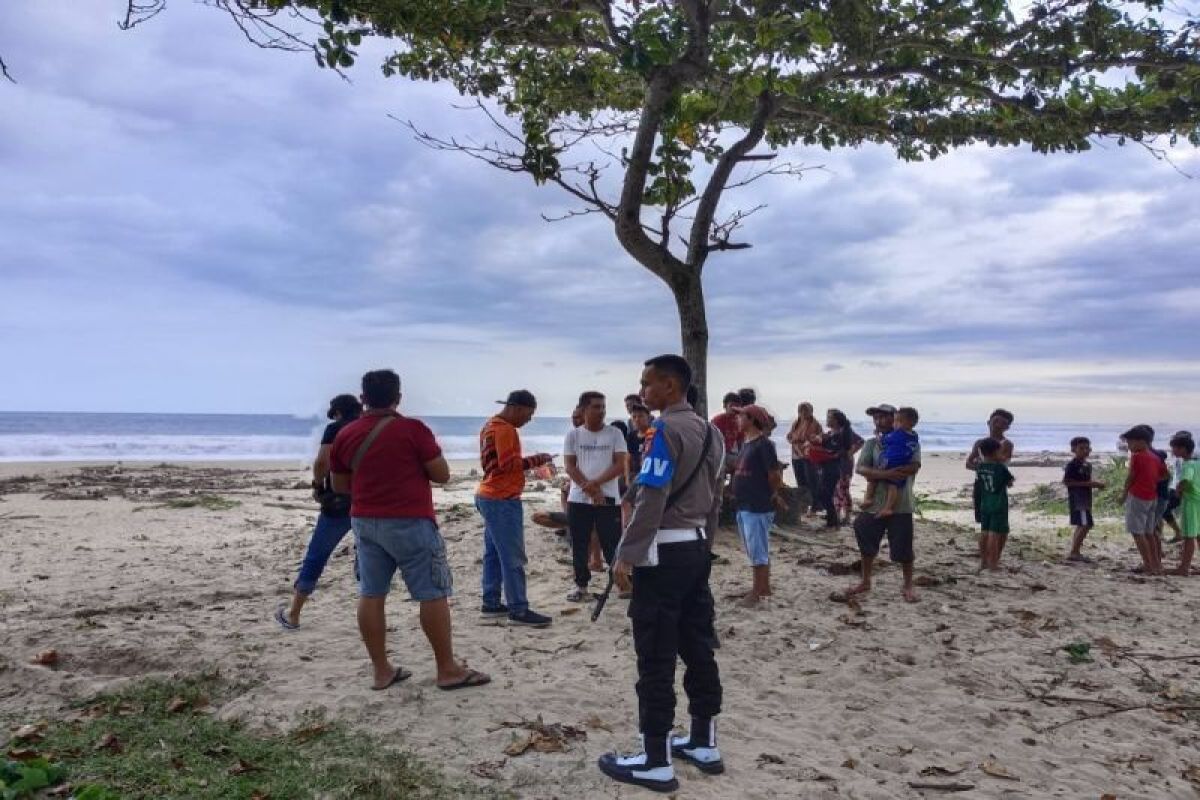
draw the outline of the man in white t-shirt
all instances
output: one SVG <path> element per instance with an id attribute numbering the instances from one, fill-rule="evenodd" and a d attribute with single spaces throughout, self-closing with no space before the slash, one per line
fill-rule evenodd
<path id="1" fill-rule="evenodd" d="M 571 430 L 566 436 L 563 452 L 565 470 L 571 481 L 567 509 L 576 587 L 568 596 L 568 601 L 583 602 L 591 599 L 587 590 L 591 575 L 588 562 L 588 549 L 592 530 L 596 531 L 606 561 L 611 565 L 621 536 L 621 523 L 617 478 L 625 473 L 627 446 L 621 430 L 605 424 L 606 406 L 605 396 L 601 392 L 587 391 L 580 396 L 579 406 L 583 411 L 584 420 L 582 425 Z"/>

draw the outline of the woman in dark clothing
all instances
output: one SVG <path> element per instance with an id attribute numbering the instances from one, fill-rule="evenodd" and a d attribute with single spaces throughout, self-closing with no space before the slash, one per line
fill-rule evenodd
<path id="1" fill-rule="evenodd" d="M 841 518 L 842 524 L 851 524 L 852 502 L 849 489 L 855 467 L 855 456 L 865 443 L 862 437 L 850 429 L 849 442 L 849 448 L 841 457 L 841 475 L 834 496 L 834 503 Z"/>
<path id="2" fill-rule="evenodd" d="M 331 555 L 351 528 L 351 522 L 348 495 L 334 496 L 329 479 L 329 450 L 339 430 L 362 415 L 362 405 L 354 395 L 344 394 L 331 399 L 327 417 L 333 421 L 324 430 L 318 452 L 313 465 L 313 495 L 322 505 L 295 583 L 291 603 L 276 610 L 275 618 L 281 627 L 290 630 L 299 627 L 301 609 L 313 591 Z"/>
<path id="3" fill-rule="evenodd" d="M 838 485 L 842 477 L 844 460 L 851 449 L 855 435 L 845 414 L 837 409 L 829 409 L 827 413 L 826 425 L 827 431 L 820 437 L 821 447 L 828 457 L 820 465 L 820 490 L 821 504 L 826 516 L 826 528 L 839 528 L 840 518 L 834 500 Z"/>

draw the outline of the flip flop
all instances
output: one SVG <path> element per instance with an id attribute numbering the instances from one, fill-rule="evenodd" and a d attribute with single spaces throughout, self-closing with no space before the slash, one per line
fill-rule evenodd
<path id="1" fill-rule="evenodd" d="M 490 676 L 472 669 L 468 669 L 466 674 L 460 681 L 447 685 L 438 684 L 439 689 L 445 691 L 449 691 L 485 685 L 491 682 Z"/>
<path id="2" fill-rule="evenodd" d="M 383 686 L 371 686 L 372 690 L 377 691 L 383 691 L 395 684 L 411 677 L 412 673 L 404 668 L 402 667 L 398 667 L 393 674 L 393 675 L 389 682 Z"/>
<path id="3" fill-rule="evenodd" d="M 275 621 L 285 630 L 293 631 L 299 629 L 299 624 L 293 624 L 287 619 L 284 606 L 281 606 L 276 609 L 274 616 Z"/>

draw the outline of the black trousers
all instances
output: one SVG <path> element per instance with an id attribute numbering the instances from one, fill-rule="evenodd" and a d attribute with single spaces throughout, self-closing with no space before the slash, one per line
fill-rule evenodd
<path id="1" fill-rule="evenodd" d="M 820 464 L 820 499 L 821 507 L 826 513 L 826 525 L 831 526 L 837 526 L 839 522 L 838 514 L 833 500 L 837 485 L 841 477 L 841 464 L 839 459 L 834 459 Z"/>
<path id="2" fill-rule="evenodd" d="M 598 535 L 602 551 L 607 562 L 611 565 L 615 558 L 615 552 L 621 536 L 621 525 L 620 508 L 614 504 L 596 505 L 589 503 L 580 503 L 570 502 L 568 506 L 567 514 L 572 552 L 572 559 L 576 585 L 583 587 L 588 585 L 591 574 L 588 565 L 588 555 L 591 533 L 594 528 Z"/>
<path id="3" fill-rule="evenodd" d="M 632 624 L 638 672 L 639 728 L 646 737 L 666 737 L 674 725 L 676 658 L 681 658 L 685 666 L 683 685 L 689 700 L 689 712 L 692 717 L 710 719 L 721 713 L 722 689 L 714 651 L 714 602 L 708 583 L 711 566 L 708 550 L 704 541 L 659 545 L 659 565 L 652 567 L 636 567 L 633 571 L 633 595 L 628 611 Z"/>

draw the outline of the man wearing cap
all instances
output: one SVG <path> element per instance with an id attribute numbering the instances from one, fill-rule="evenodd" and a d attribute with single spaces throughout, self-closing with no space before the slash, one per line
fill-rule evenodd
<path id="1" fill-rule="evenodd" d="M 714 652 L 714 604 L 708 582 L 711 565 L 709 550 L 720 506 L 724 453 L 723 436 L 685 401 L 692 374 L 687 361 L 678 355 L 662 355 L 647 361 L 641 378 L 642 396 L 648 408 L 663 412 L 654 425 L 641 470 L 628 495 L 633 507 L 611 570 L 620 589 L 633 591 L 627 615 L 631 618 L 638 673 L 637 690 L 643 751 L 632 755 L 605 754 L 599 758 L 599 768 L 612 779 L 665 793 L 678 789 L 671 757 L 687 760 L 709 775 L 725 771 L 715 739 L 715 718 L 721 710 L 722 690 Z M 677 657 L 685 662 L 684 687 L 688 697 L 691 726 L 688 736 L 671 738 L 675 707 L 675 670 Z"/>
<path id="2" fill-rule="evenodd" d="M 537 405 L 533 394 L 524 389 L 511 392 L 503 403 L 503 409 L 486 423 L 480 434 L 481 465 L 484 476 L 477 490 L 476 506 L 484 520 L 484 553 L 482 571 L 482 616 L 487 617 L 508 617 L 510 624 L 546 628 L 553 620 L 530 609 L 526 593 L 525 565 L 527 561 L 524 544 L 522 495 L 526 471 L 550 462 L 553 456 L 543 453 L 523 458 L 518 430 L 532 419 Z M 507 604 L 501 602 L 502 589 Z"/>
<path id="3" fill-rule="evenodd" d="M 872 509 L 883 509 L 887 499 L 887 481 L 908 478 L 895 505 L 894 513 L 883 518 L 867 511 L 859 513 L 853 525 L 861 557 L 862 580 L 859 584 L 843 592 L 835 592 L 831 598 L 843 602 L 854 595 L 867 593 L 871 588 L 873 565 L 885 535 L 889 543 L 889 556 L 892 561 L 901 565 L 903 574 L 902 596 L 906 602 L 916 602 L 917 598 L 913 584 L 913 564 L 914 560 L 913 539 L 913 478 L 921 466 L 921 452 L 919 442 L 909 464 L 893 469 L 881 469 L 883 455 L 880 438 L 894 428 L 896 408 L 889 404 L 880 404 L 865 411 L 873 419 L 877 435 L 867 440 L 859 454 L 856 471 L 867 480 L 876 482 L 876 492 L 872 505 Z"/>

